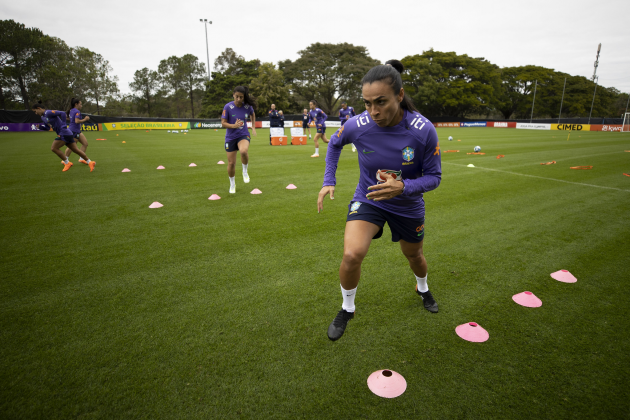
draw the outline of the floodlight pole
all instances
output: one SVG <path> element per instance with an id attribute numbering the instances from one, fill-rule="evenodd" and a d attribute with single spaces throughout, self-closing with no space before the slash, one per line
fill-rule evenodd
<path id="1" fill-rule="evenodd" d="M 594 101 L 597 85 L 598 80 L 598 76 L 596 76 L 596 74 L 598 66 L 598 62 L 601 49 L 601 42 L 598 46 L 597 54 L 596 56 L 596 60 L 594 63 L 594 73 L 592 77 L 593 82 L 595 83 L 595 87 L 594 92 L 591 108 L 589 115 L 588 124 L 590 124 L 590 120 L 591 118 Z"/>
<path id="2" fill-rule="evenodd" d="M 566 85 L 566 78 L 565 76 L 563 90 L 561 102 L 561 105 L 558 120 L 558 124 L 560 124 L 561 113 L 563 105 L 563 99 L 565 91 Z"/>
<path id="3" fill-rule="evenodd" d="M 204 23 L 205 32 L 206 38 L 207 60 L 208 70 L 207 68 L 208 77 L 208 81 L 210 81 L 210 74 L 209 55 L 208 43 L 207 28 L 207 24 L 212 24 L 212 21 L 208 21 L 207 19 L 200 19 L 200 22 Z"/>
<path id="4" fill-rule="evenodd" d="M 590 124 L 591 117 L 593 108 L 596 91 L 597 88 L 598 76 L 596 76 L 594 82 L 595 80 L 595 86 L 594 93 L 592 101 L 591 109 L 589 115 L 588 124 Z"/>
<path id="5" fill-rule="evenodd" d="M 532 109 L 530 117 L 530 123 L 532 123 L 534 107 L 535 103 L 535 99 L 537 86 L 537 79 L 535 82 L 535 87 L 533 99 L 532 105 Z"/>
<path id="6" fill-rule="evenodd" d="M 630 102 L 630 92 L 628 95 L 628 98 L 625 111 L 624 116 L 628 111 L 628 106 Z"/>

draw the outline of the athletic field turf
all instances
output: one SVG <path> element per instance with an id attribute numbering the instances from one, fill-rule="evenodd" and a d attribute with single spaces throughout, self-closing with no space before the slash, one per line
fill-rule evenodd
<path id="1" fill-rule="evenodd" d="M 317 214 L 316 201 L 323 180 L 325 145 L 314 160 L 312 142 L 307 146 L 269 147 L 267 130 L 259 130 L 250 149 L 250 184 L 243 184 L 239 162 L 237 166 L 237 194 L 229 195 L 224 153 L 222 131 L 192 130 L 187 134 L 135 131 L 88 133 L 88 155 L 98 163 L 93 174 L 73 156 L 74 167 L 67 173 L 50 150 L 51 133 L 0 134 L 0 230 L 1 234 L 0 331 L 0 419 L 344 418 L 426 419 L 481 418 L 627 418 L 630 414 L 630 292 L 630 176 L 630 134 L 591 132 L 553 132 L 483 128 L 438 129 L 442 151 L 453 149 L 460 153 L 444 153 L 442 186 L 426 195 L 427 208 L 425 252 L 429 265 L 429 285 L 441 308 L 437 315 L 426 312 L 414 290 L 415 280 L 397 244 L 391 242 L 387 227 L 382 239 L 374 241 L 364 264 L 356 301 L 357 312 L 340 341 L 329 342 L 325 331 L 341 305 L 338 275 L 346 213 L 358 179 L 357 157 L 348 147 L 342 152 L 334 201 L 326 199 L 323 213 Z M 407 391 L 396 399 L 383 399 L 371 393 L 365 380 L 378 369 L 393 369 L 407 378 Z M 491 334 L 486 343 L 469 343 L 455 335 L 455 326 L 473 320 Z M 544 302 L 536 309 L 518 306 L 511 297 L 530 290 Z M 548 274 L 566 268 L 579 279 L 574 285 L 557 282 Z M 478 144 L 486 155 L 466 155 Z M 592 170 L 571 170 L 577 165 L 593 165 Z M 148 209 L 153 201 L 162 202 L 164 208 Z M 208 201 L 215 192 L 222 200 Z M 264 194 L 249 194 L 256 187 Z"/>

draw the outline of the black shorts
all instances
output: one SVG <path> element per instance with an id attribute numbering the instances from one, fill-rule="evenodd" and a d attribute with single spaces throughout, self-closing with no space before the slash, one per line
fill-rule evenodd
<path id="1" fill-rule="evenodd" d="M 303 126 L 301 127 L 304 129 L 309 128 L 311 127 L 307 124 L 309 123 L 303 122 Z"/>
<path id="2" fill-rule="evenodd" d="M 73 132 L 73 138 L 78 140 L 80 138 L 81 132 Z"/>
<path id="3" fill-rule="evenodd" d="M 225 148 L 226 152 L 231 152 L 238 151 L 238 143 L 242 140 L 246 140 L 249 142 L 251 141 L 249 135 L 245 135 L 236 139 L 227 141 L 225 143 Z"/>
<path id="4" fill-rule="evenodd" d="M 325 125 L 324 127 L 317 127 L 317 133 L 321 134 L 325 134 L 326 130 L 326 129 Z"/>
<path id="5" fill-rule="evenodd" d="M 380 227 L 379 231 L 372 239 L 377 239 L 381 237 L 383 233 L 383 227 L 386 221 L 390 228 L 393 242 L 397 242 L 402 239 L 407 242 L 414 243 L 422 242 L 424 237 L 424 218 L 410 218 L 401 216 L 388 212 L 377 207 L 363 202 L 353 201 L 348 206 L 348 212 L 347 221 L 358 220 L 366 221 L 374 224 Z"/>
<path id="6" fill-rule="evenodd" d="M 61 135 L 54 139 L 63 141 L 67 144 L 75 143 L 74 136 L 72 135 Z"/>

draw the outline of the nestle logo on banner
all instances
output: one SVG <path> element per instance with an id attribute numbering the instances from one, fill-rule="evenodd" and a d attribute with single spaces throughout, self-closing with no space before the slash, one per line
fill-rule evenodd
<path id="1" fill-rule="evenodd" d="M 494 125 L 494 127 L 507 128 L 508 128 L 508 123 L 506 122 L 495 122 Z"/>

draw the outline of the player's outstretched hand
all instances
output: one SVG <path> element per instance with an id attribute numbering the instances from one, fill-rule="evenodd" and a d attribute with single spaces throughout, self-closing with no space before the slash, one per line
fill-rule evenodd
<path id="1" fill-rule="evenodd" d="M 318 208 L 318 213 L 320 213 L 323 209 L 323 202 L 326 195 L 330 194 L 330 199 L 334 201 L 334 191 L 335 187 L 333 186 L 324 186 L 319 193 L 318 198 L 317 204 Z"/>
<path id="2" fill-rule="evenodd" d="M 256 133 L 255 127 L 252 127 L 252 132 L 253 136 L 257 136 L 257 131 Z"/>
<path id="3" fill-rule="evenodd" d="M 399 195 L 402 194 L 404 186 L 403 182 L 397 181 L 395 175 L 379 171 L 381 178 L 387 180 L 386 182 L 368 187 L 368 193 L 366 196 L 369 200 L 378 201 L 390 199 Z"/>

